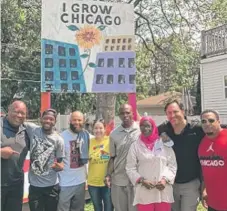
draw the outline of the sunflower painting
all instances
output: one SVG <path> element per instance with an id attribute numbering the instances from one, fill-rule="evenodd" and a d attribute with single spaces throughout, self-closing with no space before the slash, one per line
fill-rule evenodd
<path id="1" fill-rule="evenodd" d="M 99 45 L 102 38 L 102 35 L 100 30 L 94 26 L 90 25 L 88 25 L 83 28 L 82 28 L 77 32 L 75 38 L 76 36 L 76 41 L 81 48 L 87 49 L 91 49 L 93 46 L 98 45 Z"/>
<path id="2" fill-rule="evenodd" d="M 83 69 L 83 75 L 87 68 L 87 67 L 94 68 L 96 67 L 96 64 L 94 62 L 90 62 L 91 50 L 95 45 L 99 45 L 101 44 L 102 36 L 102 31 L 107 27 L 103 25 L 101 25 L 98 27 L 97 27 L 93 25 L 85 25 L 84 27 L 80 28 L 79 28 L 75 25 L 70 25 L 68 26 L 67 26 L 69 30 L 74 31 L 76 31 L 75 38 L 75 40 L 79 47 L 84 49 L 84 53 L 79 56 L 83 59 L 87 59 L 87 61 L 85 66 Z"/>

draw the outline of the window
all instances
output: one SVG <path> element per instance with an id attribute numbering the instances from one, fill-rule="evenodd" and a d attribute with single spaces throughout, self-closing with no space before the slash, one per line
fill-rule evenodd
<path id="1" fill-rule="evenodd" d="M 106 39 L 106 43 L 108 44 L 109 43 L 109 39 Z"/>
<path id="2" fill-rule="evenodd" d="M 103 84 L 104 80 L 104 75 L 99 74 L 97 75 L 96 76 L 96 84 Z"/>
<path id="3" fill-rule="evenodd" d="M 45 44 L 45 54 L 53 54 L 53 45 L 47 44 Z"/>
<path id="4" fill-rule="evenodd" d="M 104 59 L 100 59 L 102 58 L 98 59 L 98 67 L 104 67 Z"/>
<path id="5" fill-rule="evenodd" d="M 123 52 L 125 49 L 126 51 L 126 46 L 124 44 L 122 47 Z"/>
<path id="6" fill-rule="evenodd" d="M 108 46 L 105 46 L 105 51 L 108 51 Z"/>
<path id="7" fill-rule="evenodd" d="M 135 75 L 129 75 L 129 83 L 131 84 L 135 84 Z"/>
<path id="8" fill-rule="evenodd" d="M 69 48 L 69 55 L 71 56 L 75 56 L 76 52 L 75 54 L 75 49 L 73 48 Z"/>
<path id="9" fill-rule="evenodd" d="M 76 83 L 75 82 L 72 86 L 72 89 L 77 92 L 80 92 L 80 84 Z"/>
<path id="10" fill-rule="evenodd" d="M 115 44 L 115 39 L 112 39 L 112 44 Z"/>
<path id="11" fill-rule="evenodd" d="M 66 67 L 66 60 L 64 59 L 59 59 L 59 67 Z"/>
<path id="12" fill-rule="evenodd" d="M 61 89 L 64 93 L 65 92 L 68 90 L 68 84 L 66 83 L 62 83 L 61 85 Z"/>
<path id="13" fill-rule="evenodd" d="M 120 68 L 124 68 L 125 66 L 125 59 L 123 58 L 119 58 L 119 66 Z"/>
<path id="14" fill-rule="evenodd" d="M 120 44 L 121 43 L 121 39 L 117 39 L 117 43 Z"/>
<path id="15" fill-rule="evenodd" d="M 128 66 L 129 68 L 133 68 L 134 66 L 134 58 L 129 58 L 128 61 Z"/>
<path id="16" fill-rule="evenodd" d="M 118 51 L 120 50 L 120 46 L 118 45 L 116 48 L 117 52 Z"/>
<path id="17" fill-rule="evenodd" d="M 60 71 L 60 80 L 67 80 L 67 72 L 65 71 Z"/>
<path id="18" fill-rule="evenodd" d="M 114 67 L 114 59 L 112 58 L 108 58 L 107 63 L 107 67 Z"/>
<path id="19" fill-rule="evenodd" d="M 51 58 L 46 58 L 45 61 L 45 68 L 52 68 L 53 66 L 53 59 Z"/>
<path id="20" fill-rule="evenodd" d="M 72 68 L 76 68 L 77 66 L 77 60 L 73 59 L 70 59 L 70 67 Z"/>
<path id="21" fill-rule="evenodd" d="M 227 75 L 225 76 L 224 77 L 224 83 L 225 95 L 226 100 L 227 98 Z"/>
<path id="22" fill-rule="evenodd" d="M 66 55 L 65 51 L 65 47 L 59 46 L 58 49 L 58 55 L 61 56 L 65 56 Z"/>
<path id="23" fill-rule="evenodd" d="M 132 39 L 130 37 L 128 40 L 128 43 L 131 43 L 132 41 Z"/>
<path id="24" fill-rule="evenodd" d="M 113 75 L 107 75 L 107 84 L 113 84 Z"/>
<path id="25" fill-rule="evenodd" d="M 126 39 L 124 37 L 123 42 L 124 43 L 126 43 Z"/>
<path id="26" fill-rule="evenodd" d="M 111 46 L 111 51 L 114 51 L 114 46 Z"/>
<path id="27" fill-rule="evenodd" d="M 131 50 L 132 48 L 132 46 L 130 45 L 128 45 L 128 50 Z"/>
<path id="28" fill-rule="evenodd" d="M 125 84 L 125 76 L 123 75 L 119 75 L 118 78 L 118 83 L 121 84 Z"/>
<path id="29" fill-rule="evenodd" d="M 51 71 L 46 71 L 45 74 L 45 81 L 53 81 L 54 73 Z"/>
<path id="30" fill-rule="evenodd" d="M 76 71 L 72 71 L 71 74 L 71 79 L 74 80 L 78 80 L 79 79 L 78 72 Z"/>

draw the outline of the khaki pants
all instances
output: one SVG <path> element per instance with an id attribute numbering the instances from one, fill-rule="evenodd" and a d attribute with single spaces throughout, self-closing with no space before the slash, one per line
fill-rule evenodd
<path id="1" fill-rule="evenodd" d="M 200 181 L 197 179 L 194 180 L 187 183 L 180 184 L 175 183 L 173 186 L 173 190 L 174 198 L 175 202 L 172 205 L 172 211 L 196 211 L 197 209 L 197 207 L 200 201 Z"/>
<path id="2" fill-rule="evenodd" d="M 137 211 L 136 207 L 131 204 L 133 204 L 134 196 L 134 188 L 132 185 L 124 186 L 119 186 L 112 184 L 111 189 L 111 195 L 113 204 L 115 211 Z"/>

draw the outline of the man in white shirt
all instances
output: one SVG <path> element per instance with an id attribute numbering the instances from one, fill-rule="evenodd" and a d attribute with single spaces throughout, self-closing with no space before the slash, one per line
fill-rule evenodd
<path id="1" fill-rule="evenodd" d="M 61 191 L 59 196 L 58 211 L 83 211 L 85 203 L 85 195 L 86 169 L 86 165 L 88 161 L 89 139 L 89 133 L 83 129 L 84 121 L 84 116 L 80 111 L 76 111 L 71 114 L 70 121 L 70 128 L 69 128 L 61 133 L 64 140 L 65 146 L 65 157 L 63 161 L 64 163 L 64 170 L 58 174 L 59 176 Z"/>

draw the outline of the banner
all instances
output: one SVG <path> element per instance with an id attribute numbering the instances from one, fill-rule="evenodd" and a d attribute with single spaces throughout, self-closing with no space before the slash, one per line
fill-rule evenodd
<path id="1" fill-rule="evenodd" d="M 80 93 L 93 92 L 123 92 L 134 93 L 136 90 L 135 79 L 136 67 L 135 69 L 134 34 L 134 9 L 132 4 L 102 2 L 96 1 L 62 0 L 42 0 L 42 25 L 41 38 L 42 46 L 41 55 L 42 59 L 41 68 L 41 91 L 46 92 L 48 91 L 57 93 L 66 92 L 76 92 Z"/>

